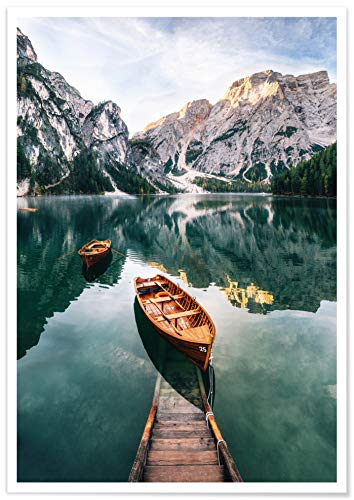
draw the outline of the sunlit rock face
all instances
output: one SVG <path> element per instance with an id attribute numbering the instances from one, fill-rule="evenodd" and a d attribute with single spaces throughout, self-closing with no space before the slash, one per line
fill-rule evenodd
<path id="1" fill-rule="evenodd" d="M 96 160 L 96 167 L 105 178 L 112 191 L 118 191 L 116 184 L 122 171 L 131 171 L 138 174 L 134 155 L 131 151 L 128 129 L 122 118 L 119 106 L 111 101 L 104 102 L 97 105 L 86 99 L 57 72 L 51 72 L 38 63 L 37 56 L 29 39 L 18 28 L 17 35 L 17 106 L 18 112 L 17 125 L 18 147 L 31 166 L 32 174 L 35 173 L 37 186 L 43 192 L 61 183 L 70 176 L 74 160 L 83 152 L 94 152 Z M 154 178 L 160 179 L 161 190 L 165 189 L 162 181 L 169 183 L 159 173 L 159 168 L 163 173 L 163 166 L 156 153 L 152 152 L 152 158 L 144 156 L 144 160 L 148 167 L 140 169 L 141 175 L 154 185 Z M 18 195 L 23 196 L 34 190 L 28 175 L 25 171 L 18 180 Z"/>
<path id="2" fill-rule="evenodd" d="M 179 112 L 171 114 L 150 125 L 134 136 L 140 140 L 147 140 L 155 147 L 165 165 L 166 171 L 179 174 L 187 169 L 193 169 L 204 173 L 238 177 L 248 181 L 268 181 L 273 174 L 302 160 L 309 159 L 314 153 L 336 141 L 336 84 L 330 82 L 326 71 L 297 76 L 280 74 L 271 70 L 267 70 L 233 82 L 224 97 L 212 106 L 206 99 L 189 103 Z"/>
<path id="3" fill-rule="evenodd" d="M 188 168 L 189 163 L 188 159 L 187 148 L 193 138 L 204 124 L 209 115 L 212 105 L 205 99 L 187 103 L 179 112 L 177 112 L 166 116 L 155 122 L 148 125 L 143 132 L 135 135 L 133 139 L 148 141 L 157 150 L 164 164 L 167 173 L 174 168 L 181 170 Z"/>

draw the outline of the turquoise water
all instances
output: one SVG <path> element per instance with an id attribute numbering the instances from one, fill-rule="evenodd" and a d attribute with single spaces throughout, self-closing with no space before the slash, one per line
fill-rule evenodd
<path id="1" fill-rule="evenodd" d="M 18 481 L 126 481 L 132 464 L 150 406 L 157 371 L 139 335 L 139 320 L 134 309 L 133 278 L 138 275 L 152 276 L 159 268 L 189 290 L 211 313 L 218 333 L 213 347 L 216 384 L 214 411 L 219 425 L 245 481 L 336 481 L 336 202 L 325 200 L 279 198 L 257 195 L 185 195 L 160 197 L 46 197 L 18 200 L 18 206 L 37 206 L 37 213 L 18 212 Z M 113 247 L 124 253 L 126 257 L 114 255 L 106 271 L 90 283 L 83 274 L 81 261 L 75 252 L 63 258 L 58 258 L 95 237 L 111 239 Z"/>

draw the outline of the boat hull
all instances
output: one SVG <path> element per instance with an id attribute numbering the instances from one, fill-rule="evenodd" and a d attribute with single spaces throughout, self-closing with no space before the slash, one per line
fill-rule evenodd
<path id="1" fill-rule="evenodd" d="M 194 341 L 183 339 L 184 332 L 197 330 L 201 327 L 191 328 L 187 330 L 179 330 L 180 335 L 177 335 L 165 328 L 160 326 L 161 322 L 156 321 L 151 314 L 148 314 L 143 300 L 137 289 L 137 278 L 135 281 L 135 287 L 137 299 L 140 307 L 145 316 L 152 325 L 157 333 L 165 339 L 174 347 L 204 372 L 205 372 L 208 366 L 212 345 L 215 335 L 215 327 L 211 319 L 204 309 L 184 290 L 183 291 L 184 298 L 188 297 L 189 300 L 193 301 L 193 306 L 197 305 L 206 317 L 212 333 L 208 338 L 198 338 Z M 176 285 L 165 277 L 162 278 L 182 292 L 182 290 Z M 176 326 L 173 330 L 177 331 Z"/>
<path id="2" fill-rule="evenodd" d="M 110 248 L 106 250 L 96 254 L 90 255 L 80 255 L 83 261 L 87 268 L 91 268 L 90 267 L 95 265 L 101 261 L 105 258 L 111 253 L 111 249 Z"/>
<path id="3" fill-rule="evenodd" d="M 101 241 L 99 240 L 93 240 L 79 249 L 78 254 L 83 261 L 84 265 L 88 268 L 95 265 L 103 259 L 105 259 L 111 252 L 111 240 L 105 240 Z"/>
<path id="4" fill-rule="evenodd" d="M 108 251 L 105 256 L 96 263 L 88 267 L 84 261 L 82 267 L 82 273 L 87 282 L 91 282 L 95 281 L 98 277 L 104 274 L 110 265 L 112 260 L 112 251 Z"/>
<path id="5" fill-rule="evenodd" d="M 183 342 L 183 340 L 177 340 L 170 336 L 163 330 L 159 328 L 151 321 L 149 322 L 153 324 L 155 330 L 172 345 L 180 352 L 187 357 L 197 366 L 204 372 L 205 372 L 208 366 L 211 350 L 212 345 L 207 343 L 199 342 L 191 343 L 193 342 Z"/>

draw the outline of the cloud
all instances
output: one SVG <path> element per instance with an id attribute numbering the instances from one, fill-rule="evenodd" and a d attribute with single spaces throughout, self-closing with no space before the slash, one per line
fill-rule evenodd
<path id="1" fill-rule="evenodd" d="M 58 71 L 87 98 L 96 102 L 112 98 L 122 109 L 122 116 L 132 132 L 142 129 L 146 124 L 181 108 L 187 101 L 207 97 L 212 103 L 221 98 L 233 81 L 258 71 L 270 69 L 284 73 L 299 74 L 327 68 L 333 81 L 336 77 L 336 18 L 26 18 L 19 21 L 19 26 L 32 41 L 41 63 L 49 69 Z"/>

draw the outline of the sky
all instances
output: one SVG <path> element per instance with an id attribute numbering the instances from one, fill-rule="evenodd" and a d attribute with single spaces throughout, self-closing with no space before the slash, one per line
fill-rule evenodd
<path id="1" fill-rule="evenodd" d="M 31 41 L 41 64 L 51 71 L 57 71 L 87 99 L 96 103 L 106 100 L 112 100 L 120 106 L 123 118 L 131 135 L 165 115 L 179 110 L 189 101 L 206 98 L 213 104 L 223 97 L 229 87 L 234 81 L 259 71 L 270 69 L 285 74 L 297 75 L 325 69 L 329 74 L 331 81 L 336 81 L 336 18 L 235 18 L 166 18 L 77 18 L 72 17 L 52 18 L 37 17 L 18 19 L 18 26 Z"/>

